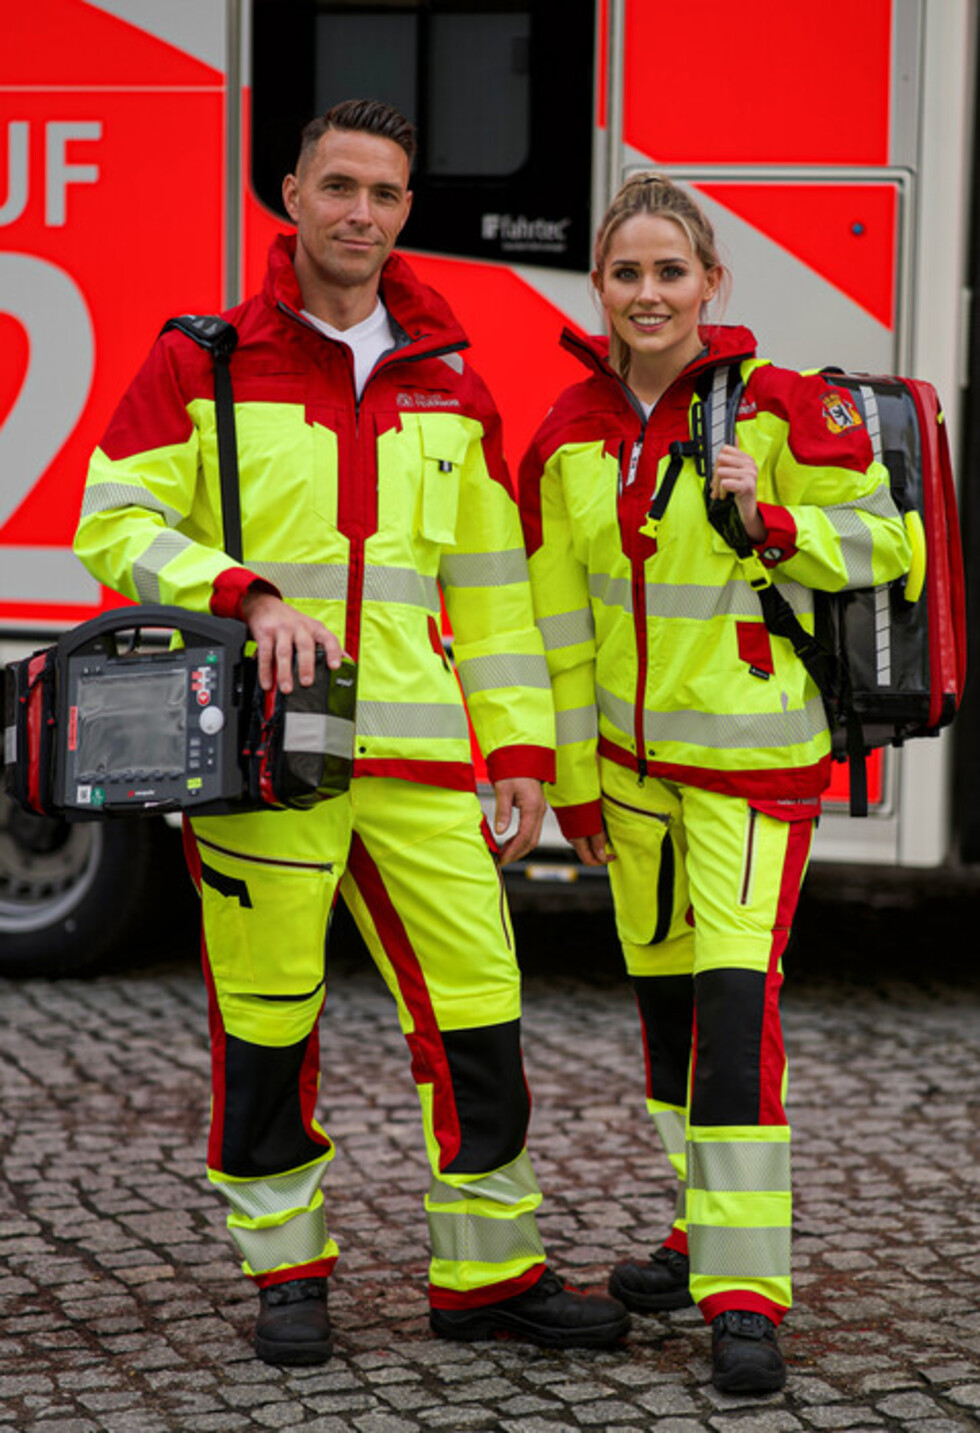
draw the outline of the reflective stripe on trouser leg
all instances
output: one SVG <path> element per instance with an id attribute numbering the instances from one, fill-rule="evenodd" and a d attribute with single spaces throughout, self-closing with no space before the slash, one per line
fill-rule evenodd
<path id="1" fill-rule="evenodd" d="M 270 825 L 267 814 L 196 821 L 187 856 L 203 897 L 204 961 L 212 1042 L 212 1120 L 208 1151 L 208 1177 L 232 1205 L 227 1224 L 243 1258 L 243 1271 L 261 1286 L 290 1278 L 330 1274 L 338 1252 L 327 1231 L 320 1182 L 334 1149 L 314 1117 L 319 1085 L 318 1022 L 324 999 L 324 941 L 331 908 L 345 857 L 349 826 L 343 800 L 303 813 L 279 812 Z"/>
<path id="2" fill-rule="evenodd" d="M 639 786 L 631 774 L 609 762 L 603 763 L 604 819 L 609 840 L 617 858 L 609 867 L 618 930 L 628 971 L 632 977 L 641 1021 L 646 1069 L 647 1108 L 678 1181 L 671 1230 L 665 1244 L 686 1254 L 686 1109 L 693 1015 L 694 934 L 689 919 L 690 905 L 685 866 L 686 842 L 677 792 L 653 779 Z"/>
<path id="3" fill-rule="evenodd" d="M 791 1302 L 790 1239 L 791 1214 L 790 1135 L 784 1108 L 787 1069 L 777 1006 L 782 977 L 781 963 L 809 854 L 813 821 L 783 822 L 752 810 L 741 799 L 685 789 L 684 798 L 689 847 L 689 877 L 695 914 L 695 1028 L 688 1127 L 688 1227 L 692 1294 L 708 1321 L 727 1308 L 761 1311 L 778 1324 Z"/>
<path id="4" fill-rule="evenodd" d="M 524 1146 L 530 1107 L 520 1053 L 520 991 L 509 920 L 498 875 L 482 833 L 483 817 L 474 795 L 379 779 L 354 784 L 355 835 L 342 894 L 397 1003 L 417 1085 L 433 1182 L 426 1204 L 433 1249 L 429 1294 L 434 1307 L 474 1307 L 518 1293 L 538 1278 L 545 1259 L 533 1214 L 541 1199 Z"/>

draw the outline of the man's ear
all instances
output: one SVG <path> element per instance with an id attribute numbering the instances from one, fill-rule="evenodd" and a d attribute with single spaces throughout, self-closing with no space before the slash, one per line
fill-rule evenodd
<path id="1" fill-rule="evenodd" d="M 298 180 L 294 174 L 289 174 L 283 179 L 282 192 L 284 205 L 288 214 L 295 223 L 298 219 Z"/>

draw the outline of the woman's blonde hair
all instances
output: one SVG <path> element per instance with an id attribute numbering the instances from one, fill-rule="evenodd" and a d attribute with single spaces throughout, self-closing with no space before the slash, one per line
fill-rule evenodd
<path id="1" fill-rule="evenodd" d="M 669 219 L 679 226 L 687 238 L 692 252 L 706 271 L 720 270 L 722 286 L 728 286 L 729 276 L 719 257 L 712 225 L 690 194 L 659 173 L 652 171 L 642 171 L 633 174 L 625 181 L 611 203 L 599 226 L 595 240 L 593 282 L 600 293 L 602 272 L 613 236 L 625 221 L 642 213 Z M 628 347 L 614 330 L 610 332 L 610 364 L 624 377 L 628 374 L 630 355 Z"/>

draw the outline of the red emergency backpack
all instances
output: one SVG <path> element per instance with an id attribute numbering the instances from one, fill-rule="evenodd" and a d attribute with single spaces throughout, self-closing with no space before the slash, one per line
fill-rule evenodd
<path id="1" fill-rule="evenodd" d="M 952 721 L 963 697 L 966 661 L 965 585 L 957 508 L 945 424 L 936 390 L 926 381 L 824 370 L 832 386 L 845 390 L 867 426 L 875 457 L 888 469 L 892 497 L 904 521 L 912 547 L 911 570 L 904 576 L 876 587 L 831 593 L 815 591 L 815 632 L 812 636 L 802 627 L 775 581 L 756 587 L 767 628 L 790 641 L 823 695 L 836 759 L 850 762 L 851 815 L 864 816 L 868 809 L 865 758 L 872 749 L 936 734 Z M 713 370 L 711 388 L 702 392 L 693 412 L 691 448 L 704 481 L 708 520 L 742 558 L 753 553 L 734 502 L 710 498 L 710 479 L 718 446 L 735 442 L 735 424 L 743 385 L 737 366 Z"/>

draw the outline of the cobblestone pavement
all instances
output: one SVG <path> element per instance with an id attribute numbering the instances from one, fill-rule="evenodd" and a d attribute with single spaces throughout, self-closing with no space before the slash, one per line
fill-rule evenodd
<path id="1" fill-rule="evenodd" d="M 791 1375 L 784 1394 L 725 1398 L 710 1387 L 707 1332 L 695 1311 L 638 1320 L 622 1350 L 599 1354 L 545 1352 L 510 1342 L 456 1346 L 429 1337 L 425 1297 L 426 1237 L 420 1197 L 428 1183 L 407 1060 L 388 997 L 371 967 L 352 954 L 331 981 L 322 1117 L 340 1146 L 327 1183 L 332 1224 L 344 1254 L 330 1291 L 337 1352 L 326 1368 L 280 1372 L 253 1359 L 248 1342 L 255 1295 L 237 1270 L 217 1200 L 201 1178 L 208 1093 L 204 993 L 193 965 L 172 964 L 81 979 L 0 983 L 0 1425 L 26 1433 L 230 1433 L 241 1428 L 373 1433 L 492 1429 L 512 1433 L 582 1430 L 741 1433 L 882 1428 L 944 1433 L 980 1427 L 980 1143 L 977 1130 L 980 988 L 974 980 L 918 985 L 898 980 L 796 982 L 784 1002 L 793 1078 L 790 1111 L 797 1136 L 796 1305 L 782 1332 Z M 670 1215 L 670 1181 L 646 1123 L 634 1007 L 624 983 L 537 970 L 527 951 L 525 1059 L 535 1099 L 531 1148 L 547 1198 L 541 1222 L 554 1265 L 581 1286 L 600 1286 L 616 1257 L 658 1243 Z"/>

